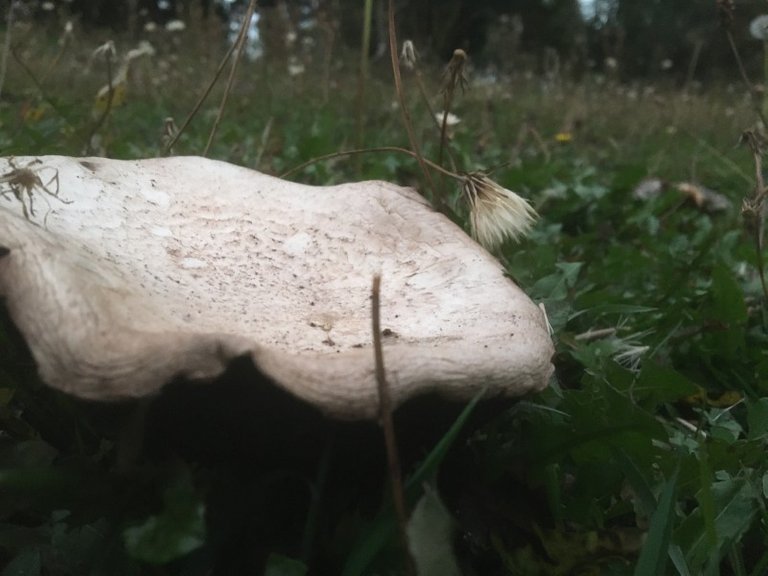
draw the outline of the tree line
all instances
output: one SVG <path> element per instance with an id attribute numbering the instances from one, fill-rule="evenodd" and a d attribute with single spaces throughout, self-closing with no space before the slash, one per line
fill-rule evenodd
<path id="1" fill-rule="evenodd" d="M 724 28 L 728 28 L 749 70 L 757 74 L 761 69 L 763 46 L 749 35 L 749 22 L 768 8 L 761 0 L 594 0 L 584 5 L 578 0 L 396 0 L 399 37 L 412 39 L 425 55 L 436 60 L 447 60 L 455 48 L 463 48 L 477 64 L 504 70 L 520 69 L 546 71 L 554 68 L 577 77 L 589 70 L 603 71 L 624 79 L 667 77 L 680 81 L 738 78 L 736 64 Z M 215 19 L 224 26 L 241 16 L 248 0 L 13 0 L 16 8 L 22 6 L 36 18 L 49 18 L 52 14 L 78 18 L 85 29 L 106 28 L 139 36 L 143 25 L 150 21 L 160 24 L 172 19 Z M 363 0 L 259 0 L 258 5 L 262 24 L 278 20 L 278 30 L 302 29 L 306 34 L 321 23 L 337 32 L 340 40 L 350 47 L 360 46 L 363 12 Z M 386 0 L 374 0 L 372 52 L 384 50 L 386 43 Z"/>

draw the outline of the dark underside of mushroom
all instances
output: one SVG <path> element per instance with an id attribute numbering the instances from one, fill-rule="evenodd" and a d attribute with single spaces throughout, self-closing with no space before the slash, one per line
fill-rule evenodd
<path id="1" fill-rule="evenodd" d="M 77 452 L 97 451 L 98 442 L 111 441 L 116 446 L 95 466 L 92 458 L 87 459 L 88 470 L 76 469 L 85 479 L 75 498 L 96 509 L 113 507 L 129 523 L 162 506 L 162 490 L 170 472 L 180 466 L 192 470 L 195 483 L 205 495 L 207 534 L 205 545 L 191 553 L 186 560 L 204 568 L 198 574 L 261 574 L 269 553 L 279 553 L 305 561 L 314 575 L 339 575 L 344 558 L 337 553 L 339 543 L 355 541 L 363 526 L 373 520 L 388 496 L 388 475 L 383 434 L 375 422 L 335 421 L 274 385 L 245 357 L 234 360 L 222 376 L 204 384 L 177 380 L 166 386 L 158 397 L 117 404 L 92 403 L 72 398 L 37 383 L 24 392 L 33 395 L 37 406 L 46 406 L 52 411 L 67 408 L 71 421 L 42 412 L 28 414 L 32 424 L 59 453 L 75 461 Z M 501 530 L 514 538 L 529 518 L 547 516 L 531 497 L 508 497 L 525 491 L 506 468 L 493 478 L 476 474 L 478 467 L 488 467 L 469 439 L 483 426 L 502 415 L 512 401 L 492 398 L 479 404 L 440 468 L 438 483 L 443 499 L 457 521 L 455 548 L 466 575 L 504 573 L 489 536 Z M 442 437 L 465 406 L 429 394 L 404 403 L 394 414 L 403 474 L 406 478 Z M 34 381 L 34 364 L 19 334 L 5 316 L 2 324 L 16 353 L 16 361 Z"/>

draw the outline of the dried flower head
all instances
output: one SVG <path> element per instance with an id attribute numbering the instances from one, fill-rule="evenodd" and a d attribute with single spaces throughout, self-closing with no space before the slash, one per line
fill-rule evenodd
<path id="1" fill-rule="evenodd" d="M 90 59 L 92 60 L 99 57 L 114 58 L 116 55 L 116 50 L 114 41 L 108 40 L 103 44 L 97 47 L 92 53 Z"/>
<path id="2" fill-rule="evenodd" d="M 717 0 L 717 8 L 721 26 L 728 28 L 733 22 L 735 6 L 735 0 Z"/>
<path id="3" fill-rule="evenodd" d="M 501 186 L 481 171 L 463 174 L 462 190 L 470 204 L 470 220 L 472 236 L 483 246 L 490 250 L 500 245 L 508 238 L 516 240 L 525 235 L 537 218 L 537 214 L 528 201 L 511 191 Z"/>
<path id="4" fill-rule="evenodd" d="M 455 91 L 457 87 L 461 87 L 463 93 L 468 86 L 468 82 L 465 73 L 465 69 L 467 61 L 467 56 L 465 51 L 460 49 L 456 49 L 443 74 L 443 83 L 442 92 L 447 95 L 452 95 Z"/>
<path id="5" fill-rule="evenodd" d="M 403 44 L 400 56 L 400 61 L 407 69 L 412 70 L 415 68 L 417 61 L 417 53 L 414 46 L 413 42 L 410 40 L 405 40 Z"/>

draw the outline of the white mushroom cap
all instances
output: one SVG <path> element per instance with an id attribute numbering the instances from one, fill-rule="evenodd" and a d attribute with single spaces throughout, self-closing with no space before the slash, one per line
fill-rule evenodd
<path id="1" fill-rule="evenodd" d="M 176 376 L 205 380 L 220 375 L 233 358 L 249 354 L 258 368 L 281 387 L 332 416 L 351 419 L 376 417 L 378 404 L 372 345 L 370 299 L 372 276 L 380 272 L 384 358 L 393 404 L 430 391 L 463 400 L 486 386 L 491 394 L 516 396 L 545 387 L 552 371 L 553 348 L 542 311 L 506 276 L 498 262 L 448 219 L 436 212 L 415 191 L 378 181 L 319 187 L 296 184 L 222 162 L 190 157 L 126 161 L 48 156 L 31 166 L 44 184 L 58 171 L 60 200 L 34 188 L 35 214 L 27 221 L 14 194 L 0 196 L 0 245 L 11 251 L 0 259 L 0 295 L 34 355 L 42 379 L 53 387 L 86 399 L 108 401 L 153 395 Z M 14 169 L 6 160 L 0 160 L 3 175 Z M 34 158 L 16 158 L 15 166 L 24 166 Z"/>

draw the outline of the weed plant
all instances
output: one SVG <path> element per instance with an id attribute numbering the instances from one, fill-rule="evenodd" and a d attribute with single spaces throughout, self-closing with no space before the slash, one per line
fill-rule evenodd
<path id="1" fill-rule="evenodd" d="M 768 574 L 768 460 L 768 322 L 752 238 L 744 231 L 738 207 L 755 186 L 753 155 L 738 145 L 741 133 L 756 122 L 751 102 L 741 87 L 628 83 L 590 75 L 578 82 L 521 71 L 495 77 L 476 70 L 467 91 L 454 96 L 450 110 L 461 122 L 437 128 L 412 74 L 403 70 L 407 99 L 397 102 L 387 59 L 370 60 L 362 114 L 357 115 L 358 57 L 318 37 L 314 49 L 291 54 L 293 70 L 265 60 L 243 60 L 208 156 L 276 174 L 323 155 L 354 148 L 363 133 L 365 147 L 409 145 L 397 108 L 408 105 L 423 156 L 437 159 L 443 145 L 460 167 L 498 168 L 496 181 L 530 199 L 541 217 L 527 239 L 496 251 L 511 278 L 547 310 L 556 344 L 556 374 L 548 389 L 461 431 L 443 418 L 443 442 L 403 460 L 410 507 L 440 461 L 442 497 L 453 518 L 454 550 L 464 573 L 482 575 Z M 355 477 L 358 456 L 324 457 L 308 468 L 296 446 L 271 460 L 256 450 L 234 451 L 231 436 L 216 431 L 194 450 L 163 450 L 127 471 L 119 467 L 118 432 L 109 425 L 126 408 L 86 406 L 40 385 L 27 349 L 6 317 L 0 333 L 0 562 L 2 575 L 163 574 L 305 574 L 401 574 L 392 514 L 378 484 Z M 125 96 L 94 131 L 94 97 L 107 80 L 106 62 L 89 56 L 106 39 L 72 30 L 66 38 L 31 28 L 16 30 L 0 105 L 0 149 L 4 155 L 101 154 L 119 159 L 162 155 L 165 118 L 181 123 L 213 75 L 226 48 L 221 33 L 191 21 L 186 31 L 146 33 L 156 53 L 133 63 Z M 312 184 L 333 184 L 361 176 L 424 187 L 423 173 L 414 158 L 392 152 L 315 163 L 291 177 Z M 205 149 L 223 89 L 218 84 L 173 148 L 176 154 L 200 154 Z M 440 67 L 426 63 L 419 72 L 433 109 L 441 112 Z M 728 203 L 723 210 L 711 211 L 679 182 L 716 191 Z M 227 417 L 228 406 L 196 411 L 183 425 L 203 428 L 211 410 Z M 458 188 L 448 183 L 447 203 L 464 223 Z M 126 38 L 115 38 L 118 60 L 136 45 Z M 655 194 L 639 195 L 637 185 L 658 178 Z"/>

